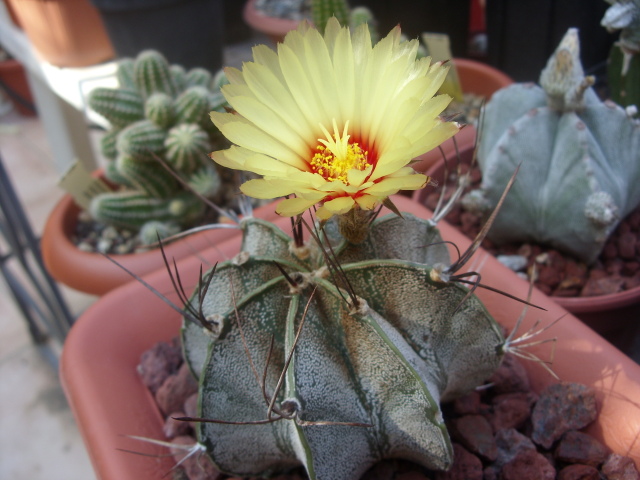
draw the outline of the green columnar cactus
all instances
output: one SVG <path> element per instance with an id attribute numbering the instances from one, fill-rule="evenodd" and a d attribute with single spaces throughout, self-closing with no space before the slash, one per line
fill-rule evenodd
<path id="1" fill-rule="evenodd" d="M 329 18 L 336 17 L 341 25 L 349 25 L 349 18 L 350 14 L 348 2 L 345 0 L 312 0 L 312 21 L 316 27 L 320 32 L 324 32 L 325 27 Z"/>
<path id="2" fill-rule="evenodd" d="M 612 5 L 607 10 L 601 24 L 610 31 L 621 30 L 619 41 L 612 47 L 608 67 L 608 76 L 611 98 L 620 105 L 627 106 L 633 105 L 640 106 L 640 0 L 605 0 Z"/>
<path id="3" fill-rule="evenodd" d="M 311 12 L 312 22 L 320 32 L 324 31 L 328 20 L 332 17 L 336 17 L 341 25 L 348 25 L 353 31 L 361 24 L 367 24 L 371 35 L 372 43 L 376 43 L 379 39 L 379 35 L 376 29 L 376 22 L 373 13 L 367 7 L 361 6 L 350 9 L 348 0 L 312 0 L 311 5 Z"/>
<path id="4" fill-rule="evenodd" d="M 563 250 L 588 263 L 595 261 L 609 235 L 621 219 L 640 204 L 640 124 L 623 109 L 611 102 L 601 102 L 590 87 L 594 79 L 584 76 L 579 59 L 579 43 L 576 29 L 570 29 L 540 76 L 541 87 L 531 84 L 515 84 L 496 93 L 486 107 L 478 157 L 483 176 L 481 191 L 490 207 L 495 206 L 515 168 L 521 164 L 517 179 L 490 231 L 489 237 L 496 243 L 534 241 Z M 476 204 L 484 201 L 475 194 Z"/>
<path id="5" fill-rule="evenodd" d="M 195 293 L 190 303 L 197 311 L 202 304 L 201 320 L 185 317 L 182 332 L 185 357 L 199 383 L 199 417 L 230 423 L 197 422 L 198 438 L 220 470 L 238 476 L 265 476 L 303 464 L 311 479 L 355 480 L 380 459 L 397 457 L 411 460 L 432 469 L 447 469 L 452 463 L 452 448 L 439 406 L 441 401 L 448 401 L 482 384 L 500 364 L 506 342 L 500 328 L 478 299 L 465 288 L 443 280 L 442 266 L 449 264 L 448 253 L 433 223 L 406 214 L 404 219 L 391 214 L 374 222 L 364 242 L 355 246 L 342 238 L 333 222 L 326 225 L 327 238 L 322 249 L 313 240 L 301 246 L 272 224 L 252 217 L 243 221 L 242 252 L 205 276 L 210 282 L 205 294 Z M 329 269 L 325 256 L 329 242 L 342 273 Z M 273 400 L 272 421 L 265 421 L 271 396 Z M 264 392 L 260 386 L 264 372 Z M 283 384 L 277 388 L 281 373 Z"/>
<path id="6" fill-rule="evenodd" d="M 217 169 L 210 168 L 209 152 L 220 146 L 221 136 L 209 118 L 209 111 L 223 109 L 226 104 L 220 93 L 220 87 L 225 81 L 221 73 L 214 77 L 206 70 L 199 68 L 186 71 L 180 65 L 170 65 L 162 55 L 154 51 L 144 51 L 134 60 L 125 58 L 118 67 L 117 77 L 121 85 L 118 89 L 100 88 L 91 91 L 89 106 L 107 119 L 111 125 L 101 142 L 102 151 L 109 162 L 105 170 L 107 178 L 124 190 L 103 195 L 95 199 L 90 209 L 96 219 L 138 231 L 144 224 L 144 214 L 149 222 L 167 218 L 174 223 L 173 213 L 168 213 L 169 207 L 184 204 L 185 190 L 156 159 L 164 160 L 187 184 L 194 184 L 210 198 L 218 194 L 221 184 Z M 190 213 L 178 223 L 184 227 L 198 220 L 196 213 L 203 214 L 205 210 L 191 205 L 200 202 L 194 195 L 184 210 Z M 173 231 L 174 225 L 161 229 L 166 232 Z"/>

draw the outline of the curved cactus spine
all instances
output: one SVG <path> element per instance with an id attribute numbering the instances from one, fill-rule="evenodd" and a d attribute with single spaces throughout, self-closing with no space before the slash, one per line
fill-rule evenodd
<path id="1" fill-rule="evenodd" d="M 89 211 L 96 220 L 137 231 L 147 222 L 152 219 L 164 222 L 173 221 L 182 226 L 187 225 L 202 214 L 203 208 L 201 201 L 188 192 L 182 192 L 174 197 L 166 198 L 157 198 L 135 191 L 116 192 L 100 194 L 92 199 Z"/>
<path id="2" fill-rule="evenodd" d="M 147 50 L 140 53 L 136 59 L 134 65 L 134 79 L 138 90 L 145 99 L 155 93 L 161 92 L 173 97 L 177 92 L 177 88 L 174 80 L 171 74 L 170 67 L 166 59 L 158 52 L 151 50 Z"/>
<path id="3" fill-rule="evenodd" d="M 164 149 L 164 142 L 166 135 L 166 131 L 149 120 L 142 120 L 130 125 L 121 131 L 118 136 L 116 146 L 120 155 L 125 154 L 146 159 L 152 159 L 154 155 L 158 155 L 162 153 Z"/>
<path id="4" fill-rule="evenodd" d="M 142 161 L 129 155 L 120 155 L 116 161 L 116 167 L 121 178 L 125 180 L 126 184 L 133 188 L 150 196 L 158 198 L 168 197 L 176 193 L 179 189 L 180 185 L 176 178 L 156 161 Z"/>
<path id="5" fill-rule="evenodd" d="M 166 148 L 165 156 L 168 162 L 178 170 L 187 173 L 191 173 L 200 167 L 207 158 L 210 146 L 209 137 L 198 125 L 185 123 L 178 125 L 170 130 L 167 136 L 164 144 Z"/>
<path id="6" fill-rule="evenodd" d="M 323 33 L 325 29 L 327 22 L 331 17 L 335 16 L 341 25 L 345 26 L 349 26 L 349 6 L 347 0 L 312 0 L 312 20 L 319 32 Z"/>
<path id="7" fill-rule="evenodd" d="M 91 108 L 105 118 L 115 127 L 122 127 L 144 118 L 144 102 L 141 96 L 136 92 L 131 90 L 115 89 L 100 87 L 93 90 L 90 94 L 88 99 L 88 103 Z"/>
<path id="8" fill-rule="evenodd" d="M 590 86 L 592 79 L 584 76 L 580 63 L 577 31 L 570 29 L 539 78 L 542 88 L 531 84 L 515 84 L 496 93 L 486 107 L 478 156 L 483 175 L 481 190 L 493 208 L 518 164 L 522 164 L 517 179 L 491 229 L 489 236 L 496 243 L 534 241 L 569 252 L 587 264 L 595 261 L 608 237 L 620 220 L 640 204 L 640 122 L 629 117 L 625 110 L 610 102 L 601 102 Z"/>
<path id="9" fill-rule="evenodd" d="M 149 97 L 145 103 L 145 117 L 150 120 L 161 128 L 166 129 L 170 128 L 175 123 L 175 110 L 172 98 L 164 93 L 155 93 Z"/>
<path id="10" fill-rule="evenodd" d="M 177 118 L 180 123 L 197 123 L 201 122 L 208 117 L 209 109 L 209 93 L 204 87 L 198 86 L 194 86 L 188 88 L 175 99 L 175 109 Z"/>
<path id="11" fill-rule="evenodd" d="M 241 476 L 261 476 L 303 465 L 311 479 L 345 480 L 358 478 L 377 461 L 387 458 L 406 458 L 432 469 L 447 469 L 452 462 L 452 449 L 438 403 L 469 391 L 490 376 L 501 361 L 504 342 L 500 329 L 477 298 L 462 287 L 438 281 L 431 265 L 449 262 L 445 246 L 437 245 L 435 250 L 414 248 L 440 238 L 436 228 L 429 222 L 407 215 L 406 222 L 392 215 L 375 221 L 364 244 L 352 246 L 329 231 L 338 263 L 357 297 L 350 296 L 327 270 L 322 252 L 311 243 L 302 248 L 291 248 L 291 239 L 271 223 L 251 218 L 243 222 L 243 251 L 231 261 L 218 265 L 202 303 L 207 336 L 202 334 L 202 326 L 185 317 L 182 332 L 185 356 L 199 381 L 199 417 L 239 424 L 197 423 L 199 439 L 219 469 Z M 252 368 L 264 374 L 266 395 L 275 395 L 273 417 L 286 416 L 284 420 L 255 424 L 266 417 L 267 405 Z M 284 372 L 282 389 L 274 392 L 280 373 Z M 285 368 L 285 359 L 291 354 L 291 363 Z M 201 302 L 197 292 L 191 302 Z M 253 366 L 246 360 L 248 350 Z"/>

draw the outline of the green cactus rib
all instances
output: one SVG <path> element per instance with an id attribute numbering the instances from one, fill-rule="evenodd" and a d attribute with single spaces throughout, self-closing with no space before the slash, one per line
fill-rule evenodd
<path id="1" fill-rule="evenodd" d="M 160 127 L 149 120 L 141 120 L 131 124 L 123 129 L 118 136 L 116 143 L 116 147 L 120 155 L 128 155 L 148 160 L 153 159 L 155 155 L 161 155 L 164 150 L 164 142 L 167 134 L 165 130 Z"/>
<path id="2" fill-rule="evenodd" d="M 203 166 L 203 161 L 207 161 L 207 156 L 211 147 L 208 134 L 201 129 L 198 125 L 185 123 L 172 128 L 166 137 L 164 144 L 166 148 L 165 157 L 168 162 L 179 171 L 188 174 L 194 172 Z"/>
<path id="3" fill-rule="evenodd" d="M 144 118 L 144 102 L 142 98 L 136 91 L 121 89 L 115 89 L 100 87 L 91 91 L 88 101 L 90 107 L 105 118 L 115 127 L 122 127 Z"/>
<path id="4" fill-rule="evenodd" d="M 121 178 L 125 179 L 125 183 L 136 190 L 152 197 L 161 198 L 169 197 L 176 193 L 180 188 L 180 184 L 173 174 L 165 169 L 160 163 L 154 160 L 146 161 L 142 161 L 131 156 L 127 155 L 120 155 L 115 163 Z"/>
<path id="5" fill-rule="evenodd" d="M 134 80 L 138 90 L 145 99 L 158 92 L 164 93 L 172 97 L 176 97 L 177 87 L 171 74 L 170 66 L 164 56 L 158 52 L 153 50 L 147 50 L 140 53 L 137 57 L 134 64 Z"/>
<path id="6" fill-rule="evenodd" d="M 136 231 L 150 219 L 161 221 L 174 221 L 183 226 L 191 223 L 201 216 L 204 207 L 201 201 L 188 192 L 182 192 L 170 198 L 155 198 L 136 191 L 125 191 L 121 192 L 107 193 L 98 195 L 92 199 L 89 211 L 96 220 Z"/>
<path id="7" fill-rule="evenodd" d="M 102 153 L 106 158 L 110 160 L 114 160 L 117 156 L 117 138 L 121 130 L 117 128 L 112 128 L 106 132 L 100 140 L 100 149 Z"/>
<path id="8" fill-rule="evenodd" d="M 312 20 L 318 31 L 323 32 L 329 19 L 334 16 L 336 17 L 341 25 L 345 26 L 349 26 L 349 3 L 345 0 L 312 0 Z"/>
<path id="9" fill-rule="evenodd" d="M 245 220 L 242 254 L 218 266 L 202 303 L 209 334 L 203 335 L 202 326 L 185 317 L 182 334 L 185 354 L 193 373 L 200 379 L 199 417 L 239 423 L 233 425 L 211 422 L 198 423 L 199 438 L 220 470 L 237 475 L 268 475 L 303 464 L 311 478 L 342 480 L 358 478 L 377 461 L 386 458 L 406 458 L 433 469 L 446 469 L 453 459 L 451 446 L 438 404 L 470 390 L 490 376 L 501 360 L 498 347 L 505 342 L 498 327 L 477 298 L 464 287 L 432 281 L 432 267 L 414 260 L 427 258 L 448 263 L 446 250 L 439 255 L 425 252 L 424 243 L 439 237 L 432 224 L 408 215 L 401 238 L 397 236 L 398 217 L 385 217 L 376 221 L 362 252 L 341 240 L 334 230 L 326 232 L 347 280 L 359 298 L 357 310 L 345 300 L 347 293 L 326 270 L 322 253 L 313 250 L 302 260 L 290 250 L 290 238 L 270 223 L 252 219 Z M 253 369 L 265 376 L 266 395 L 276 395 L 275 406 L 296 413 L 293 419 L 256 424 L 266 418 L 267 405 Z M 274 390 L 300 327 L 300 333 L 281 391 Z M 298 283 L 294 289 L 275 262 Z M 395 258 L 399 243 L 408 258 Z M 380 255 L 373 260 L 368 255 L 375 250 Z M 197 293 L 191 302 L 200 303 Z"/>
<path id="10" fill-rule="evenodd" d="M 177 118 L 180 123 L 198 123 L 209 117 L 209 93 L 206 88 L 199 86 L 193 86 L 188 88 L 178 96 L 175 101 L 175 109 Z"/>
<path id="11" fill-rule="evenodd" d="M 204 68 L 200 68 L 196 67 L 191 69 L 186 73 L 185 78 L 185 83 L 186 87 L 199 86 L 208 89 L 211 84 L 212 80 L 212 76 L 210 72 Z"/>
<path id="12" fill-rule="evenodd" d="M 173 98 L 166 94 L 161 92 L 159 92 L 152 95 L 146 100 L 144 108 L 145 112 L 145 117 L 161 128 L 166 129 L 170 128 L 174 124 L 176 117 Z"/>
<path id="13" fill-rule="evenodd" d="M 631 105 L 640 106 L 640 54 L 631 55 L 625 70 L 625 55 L 619 47 L 614 45 L 611 50 L 607 67 L 607 76 L 612 100 L 621 105 L 626 107 Z"/>
<path id="14" fill-rule="evenodd" d="M 119 84 L 119 88 L 129 90 L 136 91 L 136 84 L 134 78 L 134 60 L 130 58 L 124 58 L 119 61 L 118 66 L 116 73 L 116 77 Z"/>

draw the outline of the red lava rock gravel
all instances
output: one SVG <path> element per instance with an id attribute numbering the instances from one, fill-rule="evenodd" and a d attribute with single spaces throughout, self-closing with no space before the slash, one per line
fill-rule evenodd
<path id="1" fill-rule="evenodd" d="M 583 385 L 570 383 L 555 383 L 537 395 L 531 391 L 525 369 L 517 358 L 508 355 L 485 387 L 443 406 L 443 414 L 453 439 L 454 463 L 448 472 L 432 472 L 405 460 L 384 460 L 373 467 L 359 480 L 640 480 L 640 474 L 630 458 L 610 453 L 606 446 L 579 430 L 596 419 L 597 406 L 593 390 Z M 164 428 L 167 438 L 176 445 L 196 446 L 192 425 L 170 418 L 196 415 L 197 396 L 194 392 L 195 382 L 185 364 L 176 364 L 175 353 L 180 350 L 178 341 L 167 344 L 158 344 L 142 356 L 139 371 L 145 384 L 163 398 L 158 408 L 169 412 Z M 166 477 L 172 480 L 246 480 L 221 474 L 205 454 L 197 452 L 184 461 L 187 451 L 172 447 L 175 460 L 184 462 Z M 272 478 L 274 480 L 306 480 L 306 475 L 301 468 Z M 165 378 L 159 386 L 158 378 Z"/>

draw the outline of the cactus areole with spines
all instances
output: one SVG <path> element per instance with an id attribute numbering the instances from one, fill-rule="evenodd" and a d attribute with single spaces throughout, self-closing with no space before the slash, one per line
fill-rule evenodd
<path id="1" fill-rule="evenodd" d="M 535 241 L 562 250 L 587 263 L 595 262 L 608 237 L 622 219 L 640 204 L 640 122 L 632 117 L 628 111 L 610 102 L 601 102 L 591 87 L 593 79 L 584 75 L 580 62 L 578 32 L 570 28 L 539 78 L 541 87 L 531 84 L 515 84 L 497 92 L 486 106 L 478 155 L 482 176 L 481 192 L 485 195 L 476 204 L 487 203 L 491 208 L 495 206 L 516 167 L 521 164 L 517 179 L 492 227 L 489 236 L 496 243 Z"/>
<path id="2" fill-rule="evenodd" d="M 449 265 L 448 253 L 433 223 L 411 216 L 388 215 L 374 222 L 365 241 L 357 246 L 341 238 L 335 221 L 327 223 L 323 248 L 312 239 L 302 247 L 271 223 L 249 218 L 243 222 L 242 252 L 206 275 L 213 275 L 205 296 L 193 294 L 192 306 L 202 305 L 202 323 L 185 316 L 182 333 L 185 356 L 194 374 L 199 378 L 199 417 L 238 424 L 197 422 L 198 439 L 220 470 L 239 476 L 271 475 L 303 464 L 311 479 L 355 480 L 376 462 L 386 458 L 405 458 L 431 469 L 447 469 L 452 463 L 452 449 L 439 405 L 480 385 L 500 365 L 505 340 L 499 327 L 478 299 L 461 286 L 434 280 L 433 265 Z M 343 273 L 332 270 L 324 257 L 329 242 Z M 285 419 L 266 423 L 269 397 L 274 396 L 272 417 L 286 415 Z M 259 382 L 265 371 L 266 401 Z M 276 391 L 279 377 L 284 370 L 282 387 Z"/>

